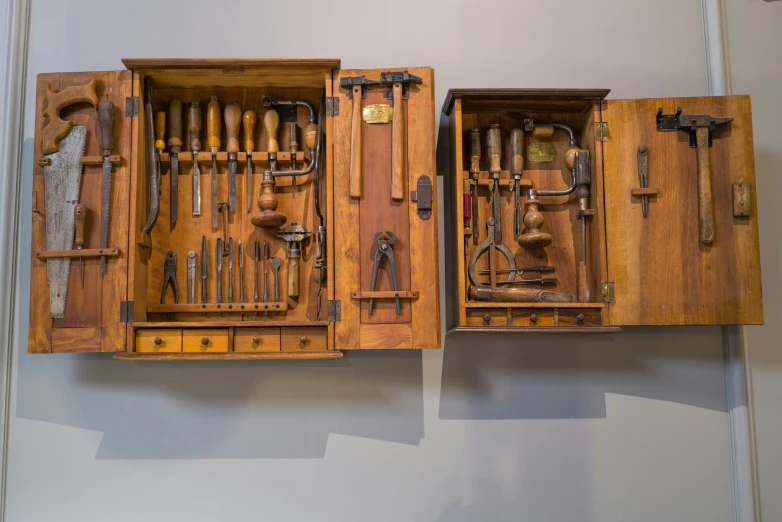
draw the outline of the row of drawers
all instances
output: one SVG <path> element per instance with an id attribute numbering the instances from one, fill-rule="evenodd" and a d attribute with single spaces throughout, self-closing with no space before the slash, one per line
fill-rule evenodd
<path id="1" fill-rule="evenodd" d="M 325 351 L 327 347 L 327 327 L 264 327 L 262 328 L 234 328 L 233 341 L 233 352 L 278 352 Z M 159 329 L 137 329 L 135 352 L 227 352 L 231 349 L 228 328 L 201 329 L 197 328 L 190 329 L 163 328 Z"/>
<path id="2" fill-rule="evenodd" d="M 586 308 L 568 309 L 563 308 L 555 309 L 498 308 L 484 309 L 475 308 L 467 310 L 467 326 L 507 326 L 522 327 L 579 326 L 598 326 L 602 325 L 601 314 L 601 309 Z"/>

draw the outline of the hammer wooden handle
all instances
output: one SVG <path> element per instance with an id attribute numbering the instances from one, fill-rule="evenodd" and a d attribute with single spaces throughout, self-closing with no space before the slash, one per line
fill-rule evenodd
<path id="1" fill-rule="evenodd" d="M 573 295 L 547 291 L 531 288 L 498 288 L 470 286 L 468 290 L 468 298 L 473 301 L 494 302 L 555 302 L 568 303 L 574 301 Z"/>
<path id="2" fill-rule="evenodd" d="M 391 198 L 398 201 L 404 199 L 404 176 L 406 163 L 405 152 L 406 147 L 405 132 L 406 126 L 404 114 L 402 94 L 402 86 L 401 82 L 394 82 L 392 88 L 394 111 L 392 123 L 392 153 L 391 157 L 392 163 L 391 194 Z"/>
<path id="3" fill-rule="evenodd" d="M 94 77 L 90 82 L 82 86 L 70 86 L 57 93 L 52 92 L 51 85 L 47 85 L 45 97 L 46 103 L 46 108 L 43 113 L 44 117 L 49 119 L 49 123 L 41 130 L 43 154 L 51 154 L 59 151 L 59 143 L 71 130 L 73 122 L 60 119 L 60 113 L 63 108 L 73 104 L 86 102 L 96 107 L 99 101 L 96 92 L 98 77 Z"/>
<path id="4" fill-rule="evenodd" d="M 362 140 L 362 90 L 360 86 L 353 86 L 353 109 L 351 129 L 350 177 L 349 178 L 349 194 L 351 198 L 360 198 L 362 194 Z"/>
<path id="5" fill-rule="evenodd" d="M 709 128 L 700 126 L 696 130 L 697 157 L 698 175 L 698 198 L 699 220 L 699 234 L 700 242 L 707 245 L 713 243 L 714 231 L 713 198 L 710 169 L 710 157 L 708 145 L 708 138 Z"/>

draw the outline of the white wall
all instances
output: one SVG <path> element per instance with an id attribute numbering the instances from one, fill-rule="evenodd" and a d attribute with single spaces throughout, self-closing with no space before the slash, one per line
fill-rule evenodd
<path id="1" fill-rule="evenodd" d="M 782 107 L 780 100 L 782 93 L 782 34 L 779 29 L 782 24 L 782 2 L 774 2 L 727 0 L 727 32 L 732 89 L 734 93 L 749 93 L 752 97 L 757 189 L 763 275 L 765 326 L 745 328 L 745 344 L 752 374 L 752 391 L 754 399 L 761 516 L 764 522 L 782 520 L 782 499 L 779 494 L 782 484 L 782 376 L 782 351 L 778 328 L 782 318 L 782 279 L 780 275 L 782 256 L 780 227 L 782 227 L 782 207 L 779 199 L 782 189 Z"/>
<path id="2" fill-rule="evenodd" d="M 676 520 L 719 522 L 734 520 L 722 336 L 718 328 L 629 329 L 623 334 L 588 337 L 490 337 L 448 338 L 442 351 L 351 354 L 337 362 L 195 363 L 168 364 L 123 362 L 100 356 L 33 356 L 25 354 L 28 268 L 20 274 L 18 341 L 15 355 L 7 491 L 8 521 L 266 520 L 455 521 L 482 520 L 610 522 Z M 668 0 L 641 3 L 622 0 L 379 2 L 301 0 L 287 4 L 252 1 L 216 2 L 41 0 L 32 3 L 21 237 L 29 238 L 34 79 L 37 72 L 116 69 L 122 57 L 250 56 L 341 57 L 345 67 L 433 65 L 436 72 L 438 108 L 448 87 L 611 87 L 614 97 L 701 95 L 707 93 L 699 2 Z M 30 244 L 23 238 L 20 258 L 26 263 Z M 295 19 L 295 37 L 285 34 Z M 231 8 L 232 15 L 211 11 Z"/>

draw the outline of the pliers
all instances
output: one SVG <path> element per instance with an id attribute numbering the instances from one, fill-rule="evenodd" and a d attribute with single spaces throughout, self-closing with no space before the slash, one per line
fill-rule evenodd
<path id="1" fill-rule="evenodd" d="M 170 250 L 166 256 L 164 267 L 164 281 L 161 293 L 160 303 L 164 305 L 167 290 L 169 285 L 172 285 L 175 303 L 178 303 L 178 286 L 176 278 L 177 258 L 175 253 Z"/>
<path id="2" fill-rule="evenodd" d="M 371 291 L 375 291 L 379 266 L 381 260 L 383 255 L 388 256 L 391 272 L 391 277 L 394 291 L 398 292 L 398 287 L 395 262 L 393 251 L 393 246 L 396 240 L 396 236 L 391 231 L 377 231 L 373 237 L 373 241 L 378 247 L 375 255 L 371 287 Z M 396 312 L 398 316 L 401 315 L 400 304 L 400 300 L 397 293 L 395 298 L 396 304 Z M 369 305 L 369 315 L 371 316 L 373 310 L 374 298 L 370 298 Z"/>

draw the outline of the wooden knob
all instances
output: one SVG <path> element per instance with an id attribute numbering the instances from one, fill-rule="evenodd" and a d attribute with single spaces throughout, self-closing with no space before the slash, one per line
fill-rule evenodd
<path id="1" fill-rule="evenodd" d="M 183 145 L 182 124 L 182 101 L 179 99 L 173 99 L 169 101 L 168 112 L 168 141 L 169 151 L 173 153 L 177 153 L 181 150 Z"/>
<path id="2" fill-rule="evenodd" d="M 264 116 L 264 126 L 267 137 L 267 152 L 272 153 L 276 153 L 279 151 L 279 147 L 277 139 L 277 135 L 279 123 L 279 115 L 275 109 L 269 109 Z"/>
<path id="3" fill-rule="evenodd" d="M 227 138 L 226 147 L 226 151 L 230 154 L 234 154 L 239 152 L 239 131 L 242 120 L 242 113 L 239 104 L 235 102 L 231 102 L 226 105 L 224 109 L 224 116 L 226 127 Z"/>
<path id="4" fill-rule="evenodd" d="M 202 337 L 200 343 L 205 346 L 208 345 L 209 341 L 208 337 Z"/>
<path id="5" fill-rule="evenodd" d="M 251 110 L 246 110 L 243 116 L 244 144 L 245 151 L 255 151 L 254 139 L 257 117 L 255 112 Z"/>
<path id="6" fill-rule="evenodd" d="M 537 314 L 531 314 L 529 319 L 531 323 L 535 323 L 538 321 L 538 317 Z"/>
<path id="7" fill-rule="evenodd" d="M 154 129 L 155 137 L 155 148 L 159 151 L 165 150 L 166 113 L 163 111 L 159 111 L 155 113 Z"/>
<path id="8" fill-rule="evenodd" d="M 468 131 L 471 145 L 470 160 L 470 173 L 474 174 L 478 174 L 480 170 L 481 144 L 480 139 L 480 130 L 477 128 L 473 128 Z"/>
<path id="9" fill-rule="evenodd" d="M 87 212 L 87 207 L 82 204 L 77 204 L 74 209 L 75 231 L 75 237 L 74 242 L 76 250 L 81 250 L 85 243 L 85 224 Z"/>
<path id="10" fill-rule="evenodd" d="M 159 346 L 162 344 L 162 340 L 160 337 L 156 337 L 153 339 L 153 343 L 158 346 Z"/>
<path id="11" fill-rule="evenodd" d="M 301 336 L 300 339 L 300 343 L 305 344 L 308 342 L 308 338 L 305 336 Z"/>
<path id="12" fill-rule="evenodd" d="M 260 343 L 260 337 L 256 335 L 257 336 L 253 336 L 252 341 L 253 339 L 253 343 L 257 344 Z"/>
<path id="13" fill-rule="evenodd" d="M 202 116 L 199 102 L 193 100 L 188 107 L 188 130 L 190 149 L 193 151 L 200 151 L 201 147 L 200 136 L 202 128 Z"/>
<path id="14" fill-rule="evenodd" d="M 501 140 L 501 132 L 499 124 L 493 124 L 488 127 L 487 134 L 487 153 L 489 160 L 489 173 L 501 173 L 501 168 L 500 164 L 502 147 Z"/>
<path id="15" fill-rule="evenodd" d="M 579 150 L 578 148 L 574 147 L 567 150 L 564 157 L 564 161 L 565 165 L 569 170 L 573 170 L 575 168 L 576 160 L 576 156 Z"/>
<path id="16" fill-rule="evenodd" d="M 485 323 L 489 323 L 491 319 L 490 315 L 488 314 L 486 314 L 483 316 L 483 320 Z"/>
<path id="17" fill-rule="evenodd" d="M 219 150 L 221 143 L 221 132 L 220 109 L 218 98 L 215 96 L 210 96 L 207 108 L 207 138 L 208 146 L 213 153 Z"/>
<path id="18" fill-rule="evenodd" d="M 511 131 L 510 138 L 510 172 L 512 176 L 522 176 L 523 172 L 523 143 L 524 139 L 523 134 L 523 130 L 519 128 L 515 128 Z"/>
<path id="19" fill-rule="evenodd" d="M 318 126 L 315 124 L 311 124 L 306 127 L 304 135 L 304 141 L 305 147 L 311 150 L 315 148 L 317 143 L 317 138 Z"/>
<path id="20" fill-rule="evenodd" d="M 581 313 L 576 316 L 578 322 L 583 322 L 585 318 L 584 314 Z"/>
<path id="21" fill-rule="evenodd" d="M 101 144 L 103 151 L 103 155 L 110 155 L 112 150 L 114 149 L 114 141 L 113 132 L 115 121 L 115 107 L 112 101 L 104 98 L 98 105 L 98 115 L 99 125 L 101 129 Z"/>

